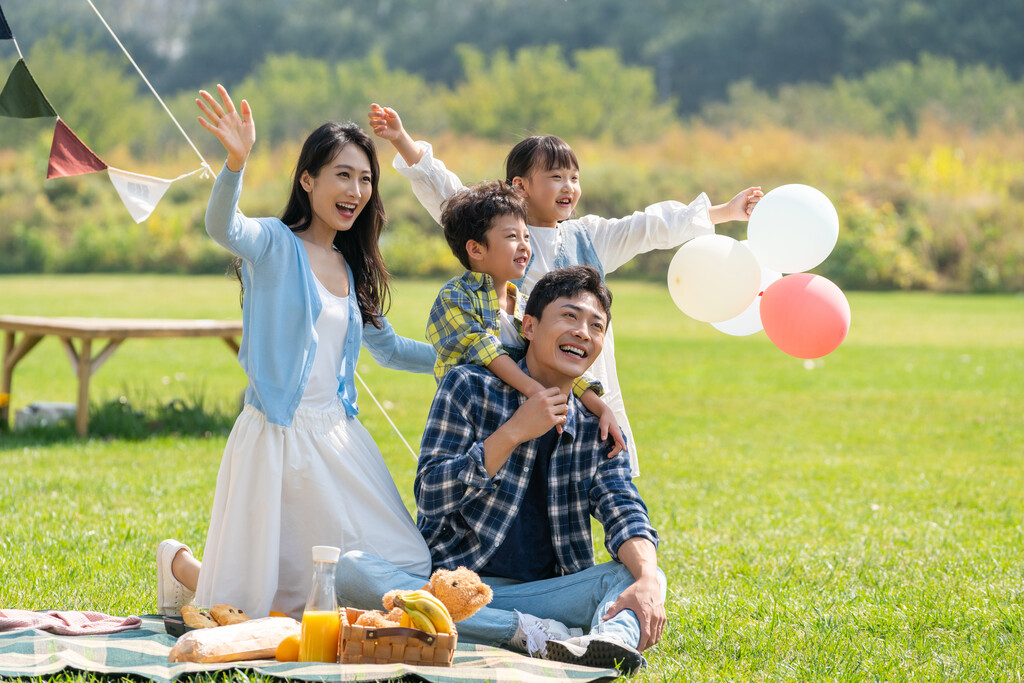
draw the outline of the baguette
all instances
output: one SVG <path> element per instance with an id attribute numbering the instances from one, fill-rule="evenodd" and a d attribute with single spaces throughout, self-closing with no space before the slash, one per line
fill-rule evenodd
<path id="1" fill-rule="evenodd" d="M 301 624 L 290 617 L 267 617 L 214 628 L 191 631 L 180 637 L 168 656 L 170 662 L 182 662 L 213 663 L 257 659 L 273 658 L 280 642 L 290 635 L 301 635 Z"/>

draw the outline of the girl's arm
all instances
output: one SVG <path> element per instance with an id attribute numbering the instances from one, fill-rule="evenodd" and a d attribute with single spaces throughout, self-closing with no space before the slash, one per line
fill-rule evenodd
<path id="1" fill-rule="evenodd" d="M 381 138 L 390 141 L 406 163 L 410 166 L 415 166 L 423 156 L 424 150 L 417 145 L 405 130 L 398 114 L 394 109 L 380 106 L 374 102 L 368 115 L 371 127 L 376 135 Z"/>
<path id="2" fill-rule="evenodd" d="M 402 175 L 409 179 L 415 196 L 436 222 L 440 224 L 441 208 L 445 200 L 465 187 L 457 175 L 448 170 L 442 162 L 434 158 L 431 145 L 425 141 L 414 142 L 409 138 L 399 143 L 393 142 L 399 153 L 393 161 L 394 168 Z M 375 110 L 371 110 L 370 117 L 375 134 L 382 137 L 394 133 L 391 120 L 375 114 Z M 395 111 L 381 106 L 381 111 Z M 410 150 L 408 143 L 414 148 Z"/>
<path id="3" fill-rule="evenodd" d="M 620 428 L 612 410 L 598 395 L 594 390 L 590 389 L 584 392 L 580 400 L 587 409 L 600 420 L 601 437 L 604 441 L 610 434 L 614 443 L 612 448 L 607 457 L 612 457 L 625 450 L 626 444 Z"/>

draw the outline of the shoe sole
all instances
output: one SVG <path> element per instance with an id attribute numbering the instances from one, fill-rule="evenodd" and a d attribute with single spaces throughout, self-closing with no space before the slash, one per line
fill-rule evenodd
<path id="1" fill-rule="evenodd" d="M 638 652 L 630 648 L 606 641 L 595 640 L 588 643 L 585 649 L 574 647 L 558 641 L 548 641 L 546 659 L 560 662 L 602 668 L 610 668 L 617 669 L 627 674 L 631 674 L 643 667 L 646 663 L 644 657 Z"/>

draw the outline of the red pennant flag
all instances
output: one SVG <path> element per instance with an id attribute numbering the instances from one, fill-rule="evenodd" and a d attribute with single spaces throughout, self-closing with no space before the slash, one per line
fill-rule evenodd
<path id="1" fill-rule="evenodd" d="M 13 118 L 22 118 L 57 117 L 56 113 L 32 77 L 23 59 L 19 59 L 12 70 L 0 95 L 0 115 Z"/>
<path id="2" fill-rule="evenodd" d="M 7 39 L 13 39 L 13 35 L 9 25 L 6 20 L 3 13 L 2 7 L 0 7 L 0 40 Z"/>
<path id="3" fill-rule="evenodd" d="M 50 155 L 47 179 L 85 174 L 101 171 L 107 169 L 108 165 L 93 153 L 62 120 L 58 118 L 55 128 Z"/>

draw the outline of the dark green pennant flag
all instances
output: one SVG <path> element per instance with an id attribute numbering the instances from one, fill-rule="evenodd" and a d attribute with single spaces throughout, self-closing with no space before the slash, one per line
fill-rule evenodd
<path id="1" fill-rule="evenodd" d="M 9 39 L 13 39 L 13 35 L 9 25 L 6 20 L 3 13 L 2 7 L 0 7 L 0 40 Z"/>
<path id="2" fill-rule="evenodd" d="M 30 74 L 23 59 L 19 59 L 12 70 L 0 95 L 0 116 L 26 119 L 44 117 L 57 117 L 56 113 Z"/>

